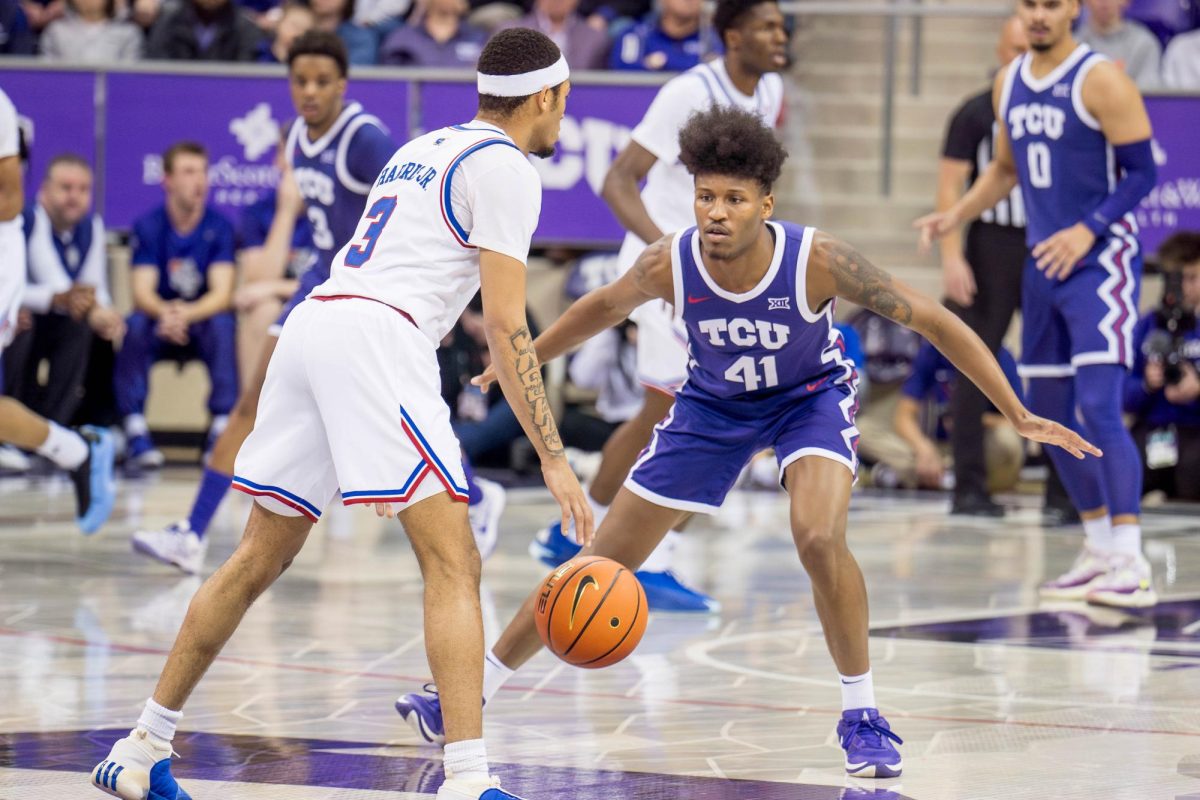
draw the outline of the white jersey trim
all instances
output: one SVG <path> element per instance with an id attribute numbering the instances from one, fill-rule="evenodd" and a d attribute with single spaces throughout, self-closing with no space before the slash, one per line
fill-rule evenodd
<path id="1" fill-rule="evenodd" d="M 1028 58 L 1028 54 L 1023 54 L 1015 59 L 1010 65 L 1004 79 L 1001 92 L 999 108 L 999 121 L 1007 126 L 1008 109 L 1015 80 L 1018 73 L 1022 68 L 1026 59 Z"/>
<path id="2" fill-rule="evenodd" d="M 1039 79 L 1033 76 L 1031 68 L 1032 56 L 1028 53 L 1024 55 L 1021 67 L 1021 78 L 1028 88 L 1037 93 L 1042 93 L 1055 84 L 1083 58 L 1093 51 L 1087 44 L 1080 43 L 1072 53 L 1061 63 L 1046 75 Z"/>
<path id="3" fill-rule="evenodd" d="M 674 304 L 673 305 L 673 320 L 682 321 L 683 316 L 684 300 L 683 275 L 681 249 L 681 242 L 687 229 L 676 232 L 672 240 L 671 251 L 671 258 Z"/>
<path id="4" fill-rule="evenodd" d="M 344 109 L 327 132 L 315 141 L 309 141 L 307 135 L 298 136 L 296 142 L 303 154 L 310 159 L 317 156 L 327 148 L 332 139 L 336 137 L 354 115 L 359 113 L 363 110 L 361 105 L 355 101 L 344 107 Z M 308 125 L 301 118 L 298 123 L 306 133 Z"/>
<path id="5" fill-rule="evenodd" d="M 796 285 L 797 307 L 804 320 L 810 323 L 819 323 L 827 318 L 829 309 L 832 305 L 832 300 L 828 301 L 821 312 L 815 312 L 810 308 L 807 298 L 807 271 L 815 229 L 811 227 L 805 227 L 797 259 L 796 272 Z"/>
<path id="6" fill-rule="evenodd" d="M 357 131 L 365 125 L 373 125 L 382 131 L 387 132 L 386 126 L 374 115 L 362 114 L 353 119 L 345 129 L 345 134 L 339 143 L 335 161 L 335 168 L 336 174 L 341 183 L 355 193 L 362 195 L 367 195 L 373 187 L 375 181 L 365 182 L 359 181 L 350 173 L 347 161 L 350 143 Z"/>
<path id="7" fill-rule="evenodd" d="M 774 280 L 781 266 L 786 236 L 784 229 L 777 223 L 768 220 L 767 224 L 775 231 L 775 249 L 769 269 L 756 286 L 746 292 L 736 293 L 728 291 L 720 287 L 708 272 L 703 260 L 700 245 L 701 230 L 696 229 L 691 242 L 692 253 L 699 273 L 706 284 L 718 296 L 734 303 L 743 303 L 754 299 L 766 291 Z"/>
<path id="8" fill-rule="evenodd" d="M 1083 101 L 1082 94 L 1084 83 L 1088 74 L 1098 63 L 1109 60 L 1100 54 L 1093 54 L 1092 58 L 1082 65 L 1075 77 L 1071 95 L 1072 104 L 1077 115 L 1089 128 L 1098 131 L 1102 129 L 1100 123 L 1086 107 Z"/>

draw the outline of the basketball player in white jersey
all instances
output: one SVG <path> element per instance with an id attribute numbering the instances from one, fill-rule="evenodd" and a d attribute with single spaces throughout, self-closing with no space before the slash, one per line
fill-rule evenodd
<path id="1" fill-rule="evenodd" d="M 546 484 L 584 540 L 592 538 L 592 513 L 566 458 L 546 397 L 525 316 L 525 262 L 541 208 L 541 183 L 526 154 L 552 155 L 570 89 L 566 61 L 550 38 L 526 28 L 495 35 L 479 57 L 479 114 L 471 122 L 430 132 L 399 149 L 375 181 L 354 237 L 333 258 L 330 278 L 297 307 L 285 325 L 267 372 L 256 425 L 237 458 L 234 485 L 257 496 L 242 543 L 197 593 L 151 700 L 130 736 L 119 741 L 90 777 L 96 787 L 126 800 L 187 797 L 170 774 L 171 743 L 184 703 L 254 600 L 279 577 L 302 547 L 313 522 L 340 487 L 344 503 L 373 504 L 389 517 L 397 511 L 423 570 L 426 651 L 444 713 L 446 780 L 436 796 L 441 800 L 517 800 L 490 776 L 482 735 L 483 633 L 479 597 L 480 558 L 468 523 L 464 474 L 447 407 L 441 398 L 436 348 L 476 291 L 481 288 L 488 341 L 504 392 L 541 457 Z"/>
<path id="2" fill-rule="evenodd" d="M 107 431 L 89 426 L 71 430 L 44 419 L 13 398 L 0 396 L 0 442 L 38 453 L 68 472 L 74 485 L 77 502 L 77 524 L 86 535 L 96 532 L 110 515 L 114 502 L 113 466 L 114 448 L 111 436 Z M 26 250 L 22 212 L 24 200 L 20 159 L 20 139 L 16 109 L 6 94 L 0 89 L 0 353 L 15 335 L 27 271 Z"/>
<path id="3" fill-rule="evenodd" d="M 726 50 L 722 58 L 698 65 L 664 84 L 607 175 L 602 194 L 627 233 L 618 257 L 618 272 L 625 274 L 650 242 L 694 224 L 692 178 L 679 160 L 679 133 L 690 115 L 719 106 L 732 106 L 753 113 L 770 126 L 777 126 L 782 116 L 784 85 L 778 71 L 786 66 L 788 36 L 776 0 L 718 0 L 712 23 Z M 687 373 L 688 357 L 685 330 L 673 320 L 670 304 L 658 302 L 643 305 L 631 319 L 638 325 L 637 352 L 638 378 L 646 390 L 641 411 L 615 431 L 604 447 L 600 468 L 587 491 L 598 522 L 616 495 L 637 458 L 649 442 L 655 425 L 666 416 Z M 671 532 L 637 574 L 646 591 L 650 608 L 659 611 L 719 611 L 718 601 L 681 583 L 669 570 L 677 534 Z M 555 523 L 540 532 L 530 548 L 533 556 L 554 567 L 572 557 L 578 548 Z"/>

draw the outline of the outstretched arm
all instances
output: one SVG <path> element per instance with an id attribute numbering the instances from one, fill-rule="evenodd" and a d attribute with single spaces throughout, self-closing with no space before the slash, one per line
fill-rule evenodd
<path id="1" fill-rule="evenodd" d="M 807 290 L 810 307 L 817 308 L 835 297 L 845 298 L 917 332 L 927 339 L 982 391 L 1022 435 L 1033 440 L 1057 445 L 1081 459 L 1084 452 L 1100 455 L 1100 451 L 1072 431 L 1054 422 L 1036 416 L 1027 410 L 1016 395 L 991 351 L 960 319 L 939 304 L 912 289 L 872 264 L 851 246 L 827 234 L 817 232 L 810 255 Z"/>
<path id="2" fill-rule="evenodd" d="M 647 301 L 658 298 L 674 303 L 670 252 L 672 237 L 664 237 L 646 248 L 629 272 L 612 283 L 590 292 L 570 306 L 565 313 L 532 343 L 544 361 L 549 361 L 574 349 L 593 336 L 624 321 L 634 309 Z M 485 373 L 471 381 L 485 389 L 497 378 L 492 366 Z"/>

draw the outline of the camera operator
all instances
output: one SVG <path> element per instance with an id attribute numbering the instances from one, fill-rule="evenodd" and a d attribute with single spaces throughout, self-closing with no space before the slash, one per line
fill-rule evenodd
<path id="1" fill-rule="evenodd" d="M 1200 306 L 1200 232 L 1184 232 L 1173 235 L 1159 250 L 1165 282 L 1161 306 L 1140 319 L 1134 334 L 1136 350 L 1134 368 L 1126 382 L 1124 400 L 1125 411 L 1134 415 L 1133 433 L 1141 450 L 1145 467 L 1144 491 L 1162 490 L 1169 498 L 1200 501 L 1200 325 L 1197 321 L 1197 310 Z"/>

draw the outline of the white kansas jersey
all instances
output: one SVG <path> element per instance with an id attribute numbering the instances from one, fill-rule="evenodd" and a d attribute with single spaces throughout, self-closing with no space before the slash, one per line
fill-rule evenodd
<path id="1" fill-rule="evenodd" d="M 720 106 L 733 106 L 755 114 L 769 126 L 775 127 L 780 119 L 783 100 L 783 81 L 778 73 L 769 73 L 761 77 L 753 95 L 748 96 L 739 91 L 728 75 L 722 58 L 696 66 L 672 79 L 661 88 L 642 120 L 632 132 L 632 139 L 656 157 L 657 161 L 650 169 L 641 197 L 651 219 L 665 234 L 693 226 L 696 222 L 693 207 L 694 179 L 679 160 L 680 149 L 679 134 L 690 115 Z"/>
<path id="2" fill-rule="evenodd" d="M 314 289 L 310 297 L 357 296 L 380 301 L 406 312 L 435 347 L 449 332 L 480 285 L 479 248 L 491 250 L 525 263 L 541 209 L 541 183 L 536 170 L 508 135 L 495 126 L 477 121 L 432 131 L 400 147 L 375 180 L 354 236 L 333 258 L 329 280 Z"/>

